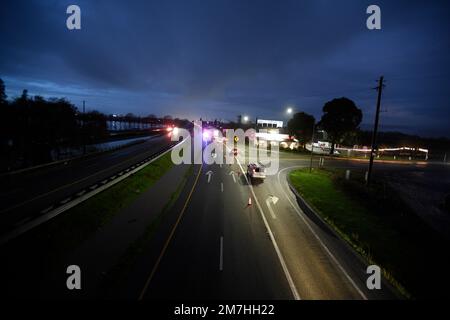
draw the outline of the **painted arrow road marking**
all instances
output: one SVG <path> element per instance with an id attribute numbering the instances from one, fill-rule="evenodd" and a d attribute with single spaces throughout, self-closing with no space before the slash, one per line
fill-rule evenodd
<path id="1" fill-rule="evenodd" d="M 211 177 L 213 173 L 212 171 L 208 171 L 206 174 L 208 178 L 208 183 L 210 183 Z"/>
<path id="2" fill-rule="evenodd" d="M 234 183 L 236 183 L 235 172 L 234 171 L 230 171 L 229 175 L 231 175 L 233 179 Z"/>
<path id="3" fill-rule="evenodd" d="M 279 198 L 275 196 L 269 195 L 269 196 L 266 200 L 266 204 L 268 208 L 273 219 L 276 219 L 276 216 L 271 205 L 271 202 L 274 205 L 278 202 Z"/>

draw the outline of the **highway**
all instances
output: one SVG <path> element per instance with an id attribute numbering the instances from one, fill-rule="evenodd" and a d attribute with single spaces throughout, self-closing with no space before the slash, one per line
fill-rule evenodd
<path id="1" fill-rule="evenodd" d="M 143 251 L 135 269 L 129 276 L 126 290 L 118 290 L 118 296 L 134 299 L 177 299 L 181 300 L 202 299 L 285 299 L 291 300 L 308 299 L 394 299 L 401 298 L 383 278 L 382 290 L 368 290 L 366 286 L 366 264 L 353 250 L 313 216 L 309 216 L 302 211 L 288 185 L 287 176 L 292 169 L 310 166 L 310 156 L 279 152 L 279 166 L 277 174 L 268 176 L 263 183 L 250 183 L 245 174 L 248 159 L 237 157 L 239 161 L 231 165 L 207 164 L 195 165 L 192 175 L 164 222 L 157 230 L 152 243 Z M 47 204 L 40 202 L 60 200 L 116 173 L 172 143 L 165 137 L 154 137 L 147 142 L 93 158 L 88 158 L 61 166 L 51 167 L 24 175 L 23 180 L 11 181 L 10 195 L 18 195 L 9 199 L 9 205 L 4 205 L 2 218 L 33 212 Z M 397 164 L 376 162 L 375 174 L 411 172 L 422 170 L 439 177 L 448 176 L 450 166 L 429 164 Z M 368 165 L 362 161 L 325 159 L 325 167 L 348 168 L 363 171 Z M 139 209 L 143 215 L 154 212 L 155 204 L 150 201 L 141 201 Z M 313 164 L 317 168 L 319 156 L 315 156 Z M 59 292 L 51 292 L 51 296 L 59 296 Z M 32 183 L 23 185 L 27 178 Z M 121 220 L 130 221 L 126 216 Z"/>
<path id="2" fill-rule="evenodd" d="M 231 168 L 227 166 L 220 167 L 213 165 L 199 168 L 199 178 L 187 209 L 165 254 L 151 282 L 145 298 L 193 298 L 212 299 L 216 298 L 241 299 L 249 298 L 258 299 L 289 299 L 291 295 L 289 288 L 262 220 L 254 206 L 247 206 L 249 190 L 238 176 L 236 183 L 229 174 Z M 213 172 L 208 184 L 208 170 Z"/>
<path id="3" fill-rule="evenodd" d="M 137 163 L 172 144 L 167 136 L 158 135 L 149 137 L 145 142 L 130 146 L 114 151 L 86 157 L 52 166 L 11 175 L 4 175 L 0 178 L 1 182 L 0 197 L 0 235 L 48 211 L 56 205 L 62 204 L 73 195 L 82 192 L 98 183 Z"/>
<path id="4" fill-rule="evenodd" d="M 160 261 L 154 265 L 140 294 L 142 299 L 363 299 L 394 299 L 399 297 L 383 279 L 382 290 L 368 290 L 366 286 L 366 265 L 345 243 L 302 211 L 288 186 L 286 176 L 292 169 L 309 166 L 309 157 L 280 153 L 280 169 L 278 174 L 267 177 L 264 183 L 251 185 L 244 174 L 246 163 L 227 165 L 199 165 L 197 169 L 198 179 L 191 190 L 192 194 L 188 200 L 179 224 L 174 227 L 172 236 L 167 239 L 166 246 L 160 253 Z M 337 167 L 360 167 L 366 164 L 359 162 L 334 160 L 326 164 Z"/>

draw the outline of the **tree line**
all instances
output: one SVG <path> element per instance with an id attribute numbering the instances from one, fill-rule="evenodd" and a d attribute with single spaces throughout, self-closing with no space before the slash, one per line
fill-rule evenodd
<path id="1" fill-rule="evenodd" d="M 287 130 L 290 136 L 295 137 L 299 142 L 301 148 L 305 149 L 305 145 L 313 140 L 315 141 L 323 139 L 328 141 L 333 145 L 330 149 L 330 154 L 334 154 L 334 149 L 336 144 L 348 146 L 362 146 L 371 147 L 372 131 L 361 130 L 359 127 L 363 118 L 362 110 L 351 100 L 345 97 L 333 99 L 325 103 L 322 109 L 323 113 L 318 122 L 313 115 L 303 112 L 298 112 L 294 114 L 287 124 Z M 406 146 L 416 148 L 426 148 L 431 150 L 429 156 L 435 159 L 450 158 L 450 139 L 442 137 L 440 138 L 426 138 L 415 135 L 410 135 L 399 132 L 378 132 L 377 139 L 377 145 L 381 147 L 401 147 Z M 228 127 L 248 129 L 256 125 L 250 121 L 243 123 L 238 115 L 238 122 L 228 122 Z M 321 134 L 321 131 L 325 131 L 325 135 Z"/>
<path id="2" fill-rule="evenodd" d="M 289 120 L 287 125 L 290 136 L 291 135 L 298 139 L 301 145 L 304 146 L 313 139 L 313 133 L 320 129 L 325 130 L 332 145 L 330 152 L 333 155 L 335 144 L 344 142 L 347 138 L 357 131 L 362 120 L 363 116 L 361 109 L 358 108 L 352 100 L 342 97 L 326 102 L 322 109 L 323 113 L 320 121 L 316 124 L 316 120 L 312 115 L 302 112 L 294 114 L 293 118 Z"/>
<path id="3" fill-rule="evenodd" d="M 7 171 L 46 163 L 51 161 L 67 148 L 81 149 L 83 146 L 103 141 L 109 137 L 107 121 L 112 119 L 113 115 L 106 115 L 98 111 L 94 110 L 83 113 L 78 110 L 76 106 L 66 99 L 62 98 L 52 98 L 46 99 L 40 96 L 29 96 L 28 91 L 24 89 L 21 96 L 11 100 L 7 99 L 4 82 L 0 78 L 0 118 L 2 122 L 0 129 L 0 171 Z M 168 115 L 162 120 L 153 115 L 146 117 L 138 117 L 132 114 L 127 115 L 113 117 L 117 121 L 122 121 L 154 123 L 155 122 L 166 123 L 173 120 Z"/>
<path id="4" fill-rule="evenodd" d="M 348 146 L 371 146 L 372 131 L 361 130 L 359 126 L 363 117 L 362 112 L 351 99 L 343 97 L 334 99 L 325 103 L 322 109 L 323 114 L 320 120 L 316 123 L 314 116 L 303 112 L 296 113 L 288 122 L 288 131 L 290 135 L 295 136 L 303 147 L 313 139 L 313 127 L 315 132 L 322 130 L 326 131 L 329 141 L 333 144 L 329 154 L 333 154 L 334 144 L 340 144 Z M 434 158 L 438 159 L 447 153 L 450 157 L 450 140 L 444 137 L 438 138 L 426 138 L 415 135 L 410 135 L 399 132 L 379 132 L 377 136 L 377 146 L 401 147 L 404 146 L 419 148 L 427 148 L 431 150 L 430 155 Z"/>

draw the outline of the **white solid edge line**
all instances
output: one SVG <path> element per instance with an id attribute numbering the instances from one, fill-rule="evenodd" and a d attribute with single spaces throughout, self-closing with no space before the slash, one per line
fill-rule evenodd
<path id="1" fill-rule="evenodd" d="M 263 221 L 268 232 L 275 250 L 287 280 L 292 293 L 295 300 L 299 300 L 301 299 L 296 287 L 290 274 L 283 256 L 278 246 L 273 234 L 267 221 L 263 210 L 255 194 L 252 186 L 249 182 L 244 170 L 243 169 L 238 158 L 235 158 L 245 178 L 254 198 L 261 215 Z"/>
<path id="2" fill-rule="evenodd" d="M 45 214 L 38 217 L 14 229 L 8 233 L 0 237 L 0 244 L 5 243 L 21 234 L 26 232 L 43 223 L 62 213 L 71 208 L 83 202 L 101 192 L 106 189 L 107 189 L 137 172 L 158 159 L 164 155 L 169 152 L 174 148 L 180 145 L 187 140 L 183 140 L 157 156 L 149 161 L 126 173 L 119 176 L 115 179 L 97 188 L 96 188 L 89 192 L 69 202 L 50 211 Z"/>
<path id="3" fill-rule="evenodd" d="M 284 194 L 291 205 L 297 213 L 298 215 L 304 222 L 326 252 L 331 258 L 336 265 L 341 271 L 364 300 L 368 300 L 367 296 L 360 289 L 349 275 L 342 266 L 337 259 L 323 242 L 313 229 L 307 220 L 303 216 L 299 210 L 288 196 L 288 193 L 285 192 Z M 280 173 L 283 171 L 294 168 L 301 168 L 305 166 L 292 166 L 279 170 L 277 177 L 279 183 L 282 189 L 284 189 L 280 179 Z"/>

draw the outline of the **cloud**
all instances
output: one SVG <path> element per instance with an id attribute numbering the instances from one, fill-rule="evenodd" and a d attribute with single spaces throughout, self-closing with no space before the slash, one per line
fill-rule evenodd
<path id="1" fill-rule="evenodd" d="M 434 119 L 442 118 L 447 110 L 449 75 L 442 71 L 449 68 L 449 24 L 446 14 L 449 2 L 435 2 L 428 4 L 412 1 L 378 1 L 382 11 L 382 31 L 368 31 L 365 26 L 365 1 L 231 1 L 227 0 L 203 1 L 199 0 L 157 1 L 76 1 L 82 12 L 82 31 L 70 31 L 65 28 L 65 10 L 70 1 L 19 1 L 7 1 L 0 15 L 0 31 L 4 37 L 0 44 L 0 76 L 15 80 L 15 88 L 35 82 L 52 83 L 59 93 L 80 101 L 83 95 L 94 101 L 103 112 L 114 112 L 123 107 L 123 114 L 132 109 L 137 113 L 172 113 L 189 117 L 197 117 L 203 114 L 226 119 L 234 119 L 237 113 L 244 112 L 256 117 L 280 117 L 284 106 L 288 103 L 319 117 L 324 102 L 338 96 L 348 96 L 364 109 L 366 122 L 370 122 L 375 96 L 375 80 L 383 73 L 387 79 L 386 99 L 396 99 L 398 105 L 415 115 L 427 114 Z M 402 117 L 392 113 L 386 121 L 402 124 Z M 42 94 L 47 89 L 37 86 L 31 87 L 36 90 Z"/>

